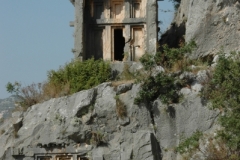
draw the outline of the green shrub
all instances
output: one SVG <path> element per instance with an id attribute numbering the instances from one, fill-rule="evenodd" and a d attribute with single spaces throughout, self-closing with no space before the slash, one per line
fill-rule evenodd
<path id="1" fill-rule="evenodd" d="M 222 116 L 219 117 L 220 124 L 223 126 L 224 130 L 220 131 L 220 137 L 228 144 L 230 148 L 238 150 L 240 149 L 240 91 L 240 60 L 239 55 L 240 57 L 240 52 L 231 52 L 229 57 L 224 56 L 223 52 L 219 52 L 219 59 L 212 78 L 210 82 L 206 86 L 204 91 L 203 89 L 203 98 L 209 99 L 211 103 L 211 107 L 217 108 L 222 112 Z"/>
<path id="2" fill-rule="evenodd" d="M 188 54 L 192 52 L 195 47 L 196 49 L 196 43 L 194 41 L 190 41 L 190 42 L 183 45 L 182 47 L 178 48 L 170 48 L 166 45 L 163 46 L 163 51 L 161 52 L 157 52 L 155 56 L 155 61 L 157 65 L 160 65 L 165 68 L 171 68 L 176 62 L 180 60 L 184 60 L 184 57 Z"/>
<path id="3" fill-rule="evenodd" d="M 111 71 L 109 63 L 102 61 L 104 60 L 98 60 L 90 59 L 82 62 L 78 61 L 73 61 L 60 68 L 56 71 L 52 70 L 48 72 L 48 80 L 44 83 L 40 83 L 36 84 L 34 83 L 23 88 L 19 82 L 11 83 L 9 82 L 6 86 L 6 88 L 9 93 L 13 93 L 18 95 L 23 99 L 20 103 L 24 110 L 31 106 L 35 104 L 49 99 L 72 94 L 82 90 L 89 89 L 93 87 L 110 79 Z"/>
<path id="4" fill-rule="evenodd" d="M 154 77 L 153 76 L 149 76 L 143 83 L 142 82 L 141 89 L 135 99 L 135 104 L 138 104 L 142 102 L 152 102 L 156 99 L 159 98 L 161 99 L 163 103 L 177 103 L 179 100 L 180 96 L 178 93 L 178 89 L 176 85 L 174 84 L 175 78 L 172 76 L 168 75 L 164 73 L 160 73 Z"/>
<path id="5" fill-rule="evenodd" d="M 202 132 L 196 131 L 192 136 L 186 139 L 182 142 L 180 143 L 176 149 L 176 151 L 180 153 L 181 154 L 185 153 L 186 152 L 190 152 L 198 148 L 199 146 L 199 139 L 203 136 Z"/>
<path id="6" fill-rule="evenodd" d="M 197 62 L 199 62 L 199 60 L 194 60 L 187 58 L 188 55 L 192 53 L 193 50 L 197 47 L 195 42 L 194 41 L 190 41 L 189 43 L 182 44 L 180 48 L 169 48 L 168 45 L 163 45 L 163 50 L 159 52 L 158 51 L 155 55 L 146 53 L 140 59 L 140 61 L 144 67 L 145 70 L 149 72 L 150 70 L 150 72 L 158 65 L 162 66 L 166 71 L 171 71 L 174 66 L 174 65 L 178 64 L 178 67 L 180 67 L 176 70 L 185 70 L 187 66 L 189 66 L 196 63 Z"/>
<path id="7" fill-rule="evenodd" d="M 156 58 L 153 54 L 149 54 L 147 53 L 143 55 L 140 59 L 140 61 L 146 71 L 152 71 L 152 70 L 156 65 Z"/>
<path id="8" fill-rule="evenodd" d="M 7 83 L 6 88 L 7 92 L 12 93 L 10 94 L 14 93 L 18 95 L 19 93 L 20 87 L 21 89 L 21 84 L 20 83 L 16 81 L 16 82 L 13 83 L 9 82 Z"/>
<path id="9" fill-rule="evenodd" d="M 78 61 L 73 61 L 67 64 L 63 67 L 59 68 L 59 70 L 55 71 L 53 70 L 48 72 L 48 81 L 51 85 L 59 87 L 61 91 L 62 90 L 67 86 L 65 85 L 69 85 L 69 94 L 75 93 L 82 90 L 89 89 L 93 87 L 110 79 L 111 73 L 110 65 L 102 60 L 94 60 L 93 58 L 82 62 Z"/>
<path id="10" fill-rule="evenodd" d="M 161 52 L 156 53 L 156 55 L 149 54 L 145 54 L 140 58 L 140 62 L 141 62 L 145 70 L 145 75 L 142 75 L 140 80 L 137 80 L 142 83 L 141 88 L 136 98 L 135 99 L 135 104 L 138 104 L 142 102 L 153 102 L 155 99 L 160 98 L 162 102 L 167 104 L 174 103 L 178 103 L 181 97 L 179 93 L 179 88 L 180 90 L 179 84 L 175 83 L 176 81 L 177 83 L 178 78 L 172 74 L 169 74 L 165 72 L 158 73 L 158 74 L 153 76 L 152 73 L 157 65 L 161 65 L 165 70 L 171 70 L 171 67 L 178 61 L 182 61 L 184 60 L 187 53 L 191 53 L 192 51 L 196 46 L 195 42 L 193 41 L 192 41 L 188 43 L 179 48 L 169 48 L 166 44 L 163 48 L 163 51 Z M 179 68 L 182 69 L 184 68 Z"/>
<path id="11" fill-rule="evenodd" d="M 6 88 L 8 92 L 13 94 L 14 93 L 19 96 L 20 100 L 18 102 L 21 106 L 24 111 L 27 110 L 28 107 L 40 102 L 42 102 L 44 100 L 43 93 L 43 88 L 44 84 L 40 83 L 36 84 L 34 83 L 30 85 L 23 87 L 22 86 L 20 82 L 10 83 L 9 81 L 8 84 L 7 83 Z"/>

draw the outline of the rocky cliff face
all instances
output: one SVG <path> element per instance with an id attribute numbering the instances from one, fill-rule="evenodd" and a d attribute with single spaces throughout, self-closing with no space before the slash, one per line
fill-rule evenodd
<path id="1" fill-rule="evenodd" d="M 82 159 L 105 160 L 174 160 L 183 158 L 175 152 L 175 148 L 184 137 L 190 137 L 195 131 L 208 132 L 214 129 L 215 123 L 219 113 L 209 109 L 199 96 L 199 92 L 202 87 L 202 83 L 207 76 L 207 69 L 194 74 L 186 72 L 178 76 L 181 78 L 191 78 L 192 83 L 190 86 L 182 88 L 181 93 L 185 96 L 179 104 L 164 105 L 158 98 L 152 104 L 153 110 L 149 111 L 146 104 L 134 105 L 134 99 L 139 91 L 141 85 L 130 82 L 118 84 L 107 82 L 89 90 L 82 91 L 73 95 L 50 100 L 40 104 L 34 105 L 25 112 L 14 112 L 10 118 L 0 125 L 0 159 L 5 160 L 19 159 L 24 160 L 34 160 L 70 159 L 77 160 Z M 192 0 L 182 0 L 174 21 L 172 26 L 161 41 L 161 43 L 167 42 L 173 46 L 177 44 L 181 39 L 183 35 L 187 41 L 193 39 L 198 43 L 198 48 L 195 53 L 195 57 L 204 56 L 211 54 L 215 54 L 223 45 L 225 52 L 239 50 L 240 26 L 239 8 L 240 9 L 239 1 L 235 0 L 228 1 L 220 0 L 210 0 L 206 1 Z M 123 65 L 119 64 L 114 68 L 123 68 Z"/>
<path id="2" fill-rule="evenodd" d="M 12 118 L 5 121 L 0 127 L 1 134 L 0 137 L 0 159 L 4 160 L 21 159 L 28 160 L 48 158 L 82 159 L 105 160 L 127 160 L 131 159 L 138 160 L 159 160 L 164 159 L 168 160 L 180 159 L 178 155 L 174 152 L 174 148 L 178 145 L 182 137 L 188 137 L 197 130 L 204 132 L 212 128 L 218 114 L 217 112 L 209 110 L 201 101 L 198 92 L 201 87 L 200 80 L 206 76 L 204 72 L 200 71 L 196 76 L 190 73 L 184 73 L 179 77 L 190 77 L 195 80 L 190 89 L 186 87 L 180 91 L 185 95 L 180 104 L 164 105 L 158 99 L 154 102 L 152 111 L 147 110 L 146 104 L 134 105 L 134 99 L 139 90 L 140 85 L 130 82 L 119 84 L 115 84 L 110 82 L 104 83 L 94 88 L 80 92 L 70 96 L 60 98 L 52 99 L 43 103 L 34 105 L 25 112 L 16 112 L 12 114 Z"/>
<path id="3" fill-rule="evenodd" d="M 179 8 L 176 14 L 175 18 L 169 31 L 163 36 L 162 43 L 178 44 L 182 36 L 188 41 L 192 39 L 196 41 L 198 48 L 195 53 L 194 57 L 205 56 L 211 54 L 215 54 L 220 51 L 222 46 L 224 50 L 227 53 L 231 51 L 240 51 L 240 44 L 239 40 L 240 36 L 240 0 L 209 0 L 205 1 L 195 0 L 182 0 Z"/>

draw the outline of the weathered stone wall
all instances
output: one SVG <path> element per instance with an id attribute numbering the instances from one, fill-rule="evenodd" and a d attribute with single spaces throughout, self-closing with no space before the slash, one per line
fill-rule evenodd
<path id="1" fill-rule="evenodd" d="M 83 30 L 84 30 L 83 26 L 84 22 L 83 20 L 84 14 L 83 10 L 84 6 L 84 1 L 82 0 L 74 0 L 75 11 L 75 15 L 74 28 L 75 29 L 74 34 L 74 47 L 73 52 L 76 58 L 82 58 L 82 55 L 84 51 L 84 43 L 83 38 L 84 40 L 84 34 Z"/>
<path id="2" fill-rule="evenodd" d="M 222 47 L 227 54 L 231 51 L 239 51 L 240 49 L 240 0 L 209 0 L 205 1 L 199 0 L 182 0 L 179 8 L 177 12 L 173 23 L 172 24 L 171 28 L 167 33 L 169 36 L 164 35 L 163 41 L 172 43 L 170 42 L 172 41 L 171 37 L 177 37 L 179 34 L 179 32 L 173 32 L 173 30 L 177 30 L 183 26 L 185 27 L 185 33 L 184 37 L 188 42 L 192 39 L 196 41 L 198 48 L 193 56 L 196 58 L 200 56 L 205 56 L 211 54 L 216 54 Z M 178 41 L 174 42 L 178 44 Z"/>

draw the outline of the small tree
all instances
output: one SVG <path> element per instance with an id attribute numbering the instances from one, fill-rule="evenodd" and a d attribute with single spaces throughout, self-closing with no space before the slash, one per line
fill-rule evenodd
<path id="1" fill-rule="evenodd" d="M 11 94 L 15 93 L 17 96 L 19 94 L 19 90 L 21 86 L 21 84 L 20 83 L 16 81 L 16 82 L 13 83 L 9 82 L 7 83 L 6 88 L 7 92 L 11 93 Z"/>

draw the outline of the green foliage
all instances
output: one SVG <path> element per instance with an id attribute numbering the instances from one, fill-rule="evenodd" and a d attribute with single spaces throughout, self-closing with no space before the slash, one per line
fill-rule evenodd
<path id="1" fill-rule="evenodd" d="M 193 40 L 188 43 L 183 44 L 182 43 L 180 48 L 169 48 L 168 45 L 163 45 L 163 50 L 159 52 L 158 51 L 155 55 L 146 53 L 140 59 L 140 61 L 143 65 L 145 70 L 151 72 L 153 68 L 157 66 L 158 65 L 162 66 L 166 70 L 171 70 L 178 62 L 182 63 L 179 67 L 180 70 L 184 69 L 186 69 L 182 67 L 188 65 L 191 63 L 191 64 L 196 63 L 196 60 L 191 60 L 186 58 L 187 55 L 192 53 L 192 52 L 197 46 L 196 44 Z"/>
<path id="2" fill-rule="evenodd" d="M 160 98 L 162 102 L 167 104 L 174 103 L 178 103 L 181 97 L 182 96 L 178 93 L 180 88 L 179 89 L 179 84 L 175 83 L 178 79 L 174 76 L 165 72 L 158 73 L 157 75 L 152 75 L 153 71 L 157 65 L 161 65 L 166 70 L 170 69 L 173 65 L 175 63 L 180 60 L 183 60 L 185 55 L 192 52 L 192 51 L 196 46 L 195 42 L 191 40 L 191 42 L 186 44 L 183 46 L 179 48 L 169 48 L 166 44 L 163 48 L 163 52 L 159 52 L 155 55 L 149 54 L 144 54 L 140 59 L 140 61 L 144 67 L 145 71 L 146 74 L 138 81 L 142 82 L 142 86 L 140 91 L 135 99 L 135 104 L 138 104 L 142 102 L 151 102 L 158 98 Z"/>
<path id="3" fill-rule="evenodd" d="M 7 92 L 11 93 L 12 95 L 13 93 L 18 95 L 21 85 L 19 82 L 13 82 L 15 83 L 8 82 L 6 86 L 6 88 Z"/>
<path id="4" fill-rule="evenodd" d="M 82 90 L 89 89 L 93 87 L 110 79 L 111 72 L 110 67 L 110 65 L 102 60 L 94 60 L 93 58 L 82 62 L 78 61 L 73 61 L 67 64 L 63 67 L 56 71 L 53 70 L 48 72 L 48 82 L 54 86 L 57 86 L 60 87 L 62 91 L 66 85 L 70 85 L 69 94 L 75 93 Z"/>
<path id="5" fill-rule="evenodd" d="M 199 147 L 199 139 L 203 136 L 202 132 L 196 131 L 192 136 L 186 139 L 182 142 L 180 143 L 176 149 L 176 151 L 180 153 L 181 154 L 186 153 L 184 152 L 189 152 L 193 150 L 194 150 Z"/>
<path id="6" fill-rule="evenodd" d="M 223 116 L 219 117 L 220 124 L 225 128 L 220 132 L 220 136 L 227 142 L 230 147 L 239 150 L 240 148 L 240 91 L 240 52 L 231 52 L 231 55 L 228 57 L 224 56 L 223 52 L 219 52 L 219 59 L 213 75 L 212 79 L 206 87 L 206 88 L 203 92 L 203 97 L 209 99 L 212 103 L 212 108 L 217 108 L 221 110 Z"/>
<path id="7" fill-rule="evenodd" d="M 110 65 L 102 60 L 89 59 L 83 62 L 77 61 L 73 61 L 60 68 L 56 71 L 52 70 L 48 72 L 48 80 L 44 83 L 40 83 L 36 84 L 34 83 L 23 88 L 19 82 L 11 83 L 10 82 L 6 85 L 6 89 L 9 93 L 13 93 L 19 95 L 22 99 L 20 104 L 23 108 L 24 111 L 29 107 L 35 104 L 49 99 L 72 94 L 82 90 L 89 89 L 93 87 L 110 79 L 111 73 Z"/>
<path id="8" fill-rule="evenodd" d="M 140 59 L 141 64 L 143 65 L 145 70 L 147 71 L 151 71 L 156 65 L 156 58 L 153 54 L 149 54 L 147 53 L 143 55 Z"/>
<path id="9" fill-rule="evenodd" d="M 159 74 L 154 77 L 155 76 L 150 76 L 143 82 L 142 87 L 138 94 L 138 95 L 135 99 L 135 104 L 138 104 L 142 102 L 151 102 L 158 98 L 160 98 L 161 99 L 163 103 L 177 103 L 179 100 L 180 96 L 178 93 L 178 89 L 176 85 L 174 84 L 175 78 L 172 76 L 168 75 L 164 73 L 159 73 Z"/>
<path id="10" fill-rule="evenodd" d="M 196 43 L 194 41 L 190 41 L 190 42 L 183 45 L 182 47 L 178 48 L 170 48 L 166 45 L 163 46 L 163 51 L 161 52 L 157 52 L 155 56 L 155 63 L 158 65 L 160 65 L 166 68 L 170 68 L 179 60 L 183 60 L 187 53 L 191 53 L 192 52 L 195 47 L 196 49 Z"/>
<path id="11" fill-rule="evenodd" d="M 22 86 L 20 82 L 10 83 L 9 81 L 8 84 L 6 86 L 7 91 L 10 93 L 18 95 L 21 99 L 18 103 L 22 106 L 23 110 L 27 110 L 28 107 L 37 103 L 41 102 L 43 99 L 43 92 L 42 87 L 43 89 L 43 84 L 41 83 L 36 84 L 34 83 L 30 85 L 23 87 Z"/>

